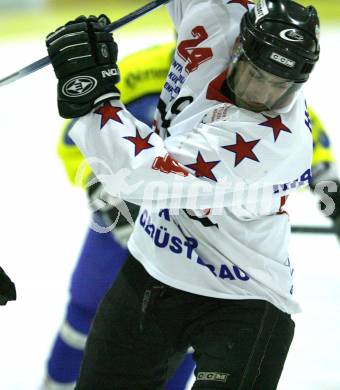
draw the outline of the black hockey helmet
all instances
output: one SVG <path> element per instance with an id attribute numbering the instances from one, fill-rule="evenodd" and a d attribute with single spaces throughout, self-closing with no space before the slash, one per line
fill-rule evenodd
<path id="1" fill-rule="evenodd" d="M 259 0 L 254 8 L 245 14 L 242 19 L 240 29 L 240 35 L 235 44 L 227 78 L 227 83 L 230 89 L 234 92 L 236 104 L 242 107 L 256 112 L 272 110 L 283 113 L 288 112 L 296 100 L 303 84 L 308 78 L 319 57 L 319 20 L 315 8 L 311 6 L 305 7 L 290 0 Z"/>
<path id="2" fill-rule="evenodd" d="M 241 30 L 240 39 L 245 55 L 257 66 L 261 69 L 280 77 L 298 82 L 305 82 L 319 58 L 319 20 L 315 8 L 312 6 L 305 7 L 291 0 L 259 0 L 255 7 L 244 15 L 241 24 Z"/>

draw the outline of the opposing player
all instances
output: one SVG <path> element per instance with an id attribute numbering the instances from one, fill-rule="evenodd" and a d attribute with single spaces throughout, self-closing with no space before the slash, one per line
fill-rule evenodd
<path id="1" fill-rule="evenodd" d="M 315 9 L 286 0 L 263 0 L 250 10 L 248 2 L 241 0 L 221 1 L 175 0 L 168 6 L 178 33 L 178 44 L 158 108 L 154 132 L 133 117 L 119 101 L 119 91 L 115 86 L 119 78 L 115 59 L 117 48 L 110 35 L 103 32 L 103 18 L 79 18 L 47 37 L 48 50 L 58 78 L 58 102 L 61 115 L 67 117 L 82 116 L 69 133 L 85 155 L 108 193 L 142 205 L 128 247 L 131 254 L 100 306 L 89 335 L 80 376 L 76 389 L 161 389 L 171 371 L 190 345 L 194 347 L 196 364 L 194 389 L 276 389 L 294 332 L 294 324 L 289 315 L 300 309 L 292 294 L 292 270 L 288 255 L 289 219 L 282 209 L 286 196 L 311 179 L 312 135 L 306 123 L 306 105 L 301 88 L 308 78 L 319 56 L 318 30 L 319 24 Z M 255 189 L 261 191 L 263 197 L 255 196 Z"/>
<path id="2" fill-rule="evenodd" d="M 95 213 L 95 222 L 104 228 L 104 226 L 114 224 L 114 229 L 105 229 L 106 233 L 100 233 L 92 229 L 88 231 L 80 256 L 72 276 L 70 295 L 65 318 L 53 346 L 48 360 L 47 375 L 41 390 L 64 390 L 73 389 L 78 376 L 87 334 L 99 303 L 117 275 L 128 254 L 126 243 L 132 231 L 132 227 L 122 215 L 115 225 L 114 223 L 119 214 L 115 208 L 107 206 Z M 123 75 L 122 79 L 118 86 L 122 93 L 122 100 L 135 117 L 144 122 L 151 125 L 153 115 L 173 56 L 174 44 L 170 43 L 144 50 L 131 55 L 122 60 L 119 65 Z M 91 169 L 84 162 L 84 158 L 68 134 L 75 122 L 69 120 L 64 127 L 58 147 L 58 153 L 62 160 L 69 178 L 73 185 L 85 184 L 91 180 Z M 192 356 L 188 354 L 174 375 L 167 383 L 166 390 L 173 390 L 184 389 L 194 367 Z M 96 201 L 95 197 L 101 192 L 100 183 L 98 183 L 88 191 L 91 204 Z M 129 203 L 129 210 L 134 220 L 137 216 L 139 207 Z M 80 169 L 84 170 L 79 181 L 77 174 Z"/>
<path id="3" fill-rule="evenodd" d="M 313 132 L 313 140 L 314 148 L 312 166 L 312 180 L 310 184 L 311 188 L 314 190 L 319 183 L 332 182 L 332 188 L 325 187 L 321 193 L 320 207 L 322 211 L 324 211 L 327 216 L 331 218 L 335 228 L 340 231 L 340 190 L 339 192 L 340 180 L 336 160 L 332 151 L 330 139 L 322 123 L 313 110 L 309 110 L 311 125 Z M 329 214 L 328 210 L 325 203 L 325 194 L 333 201 L 334 210 Z M 319 190 L 316 195 L 320 195 Z M 338 237 L 339 239 L 340 233 L 339 232 Z"/>

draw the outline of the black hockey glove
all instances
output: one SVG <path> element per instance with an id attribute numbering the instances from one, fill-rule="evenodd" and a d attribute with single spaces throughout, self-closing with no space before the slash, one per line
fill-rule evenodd
<path id="1" fill-rule="evenodd" d="M 0 305 L 6 305 L 7 302 L 10 301 L 16 300 L 16 291 L 14 283 L 11 280 L 6 274 L 2 268 L 0 266 Z"/>
<path id="2" fill-rule="evenodd" d="M 93 107 L 102 102 L 120 96 L 119 90 L 114 85 L 120 81 L 119 71 L 116 63 L 117 59 L 118 47 L 114 41 L 111 33 L 104 31 L 105 26 L 111 23 L 105 14 L 98 17 L 93 16 L 87 17 L 81 16 L 61 27 L 47 36 L 46 41 L 49 56 L 58 80 L 58 107 L 60 115 L 65 118 L 73 118 L 87 114 Z"/>

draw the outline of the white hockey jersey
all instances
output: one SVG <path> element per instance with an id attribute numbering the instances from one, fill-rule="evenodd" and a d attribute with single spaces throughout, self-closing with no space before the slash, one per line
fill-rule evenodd
<path id="1" fill-rule="evenodd" d="M 232 48 L 239 31 L 240 19 L 250 4 L 245 0 L 173 0 L 168 7 L 178 33 L 178 44 L 156 115 L 154 131 L 135 119 L 119 101 L 111 101 L 80 119 L 71 131 L 71 136 L 83 153 L 108 193 L 141 205 L 141 209 L 128 245 L 130 251 L 153 277 L 173 287 L 197 294 L 226 299 L 261 299 L 269 301 L 284 312 L 293 313 L 299 311 L 299 306 L 292 296 L 292 269 L 288 255 L 288 244 L 290 232 L 289 217 L 282 209 L 287 195 L 311 180 L 312 136 L 304 98 L 302 93 L 290 112 L 282 115 L 274 112 L 255 113 L 236 107 L 224 92 L 226 74 Z"/>

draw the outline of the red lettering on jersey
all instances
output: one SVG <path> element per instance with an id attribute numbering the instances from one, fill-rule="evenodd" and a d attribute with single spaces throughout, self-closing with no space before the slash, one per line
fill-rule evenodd
<path id="1" fill-rule="evenodd" d="M 156 157 L 153 163 L 152 168 L 152 169 L 157 170 L 159 170 L 164 173 L 172 173 L 180 175 L 185 177 L 188 176 L 188 171 L 186 170 L 181 166 L 180 166 L 178 162 L 173 159 L 170 155 L 167 154 L 163 157 Z"/>
<path id="2" fill-rule="evenodd" d="M 177 49 L 180 57 L 189 62 L 186 66 L 185 70 L 190 73 L 198 69 L 199 66 L 213 57 L 213 53 L 211 49 L 212 48 L 198 47 L 197 46 L 209 37 L 206 31 L 203 26 L 196 26 L 192 31 L 193 39 L 185 40 L 179 44 Z"/>
<path id="3" fill-rule="evenodd" d="M 288 216 L 288 213 L 284 210 L 283 209 L 284 205 L 285 205 L 288 198 L 288 195 L 284 196 L 283 195 L 280 199 L 280 207 L 278 212 L 276 213 L 279 215 L 283 214 L 287 214 Z"/>

